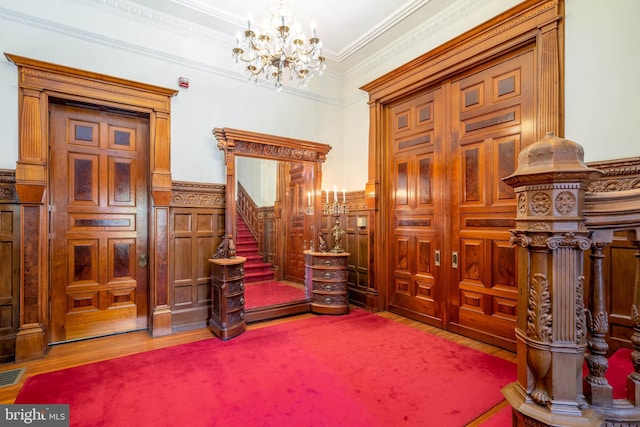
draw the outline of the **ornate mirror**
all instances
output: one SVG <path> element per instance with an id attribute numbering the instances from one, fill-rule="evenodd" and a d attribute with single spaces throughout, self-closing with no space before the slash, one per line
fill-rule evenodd
<path id="1" fill-rule="evenodd" d="M 213 132 L 218 142 L 218 147 L 224 151 L 227 174 L 225 228 L 227 236 L 231 236 L 237 255 L 247 258 L 244 271 L 245 288 L 244 293 L 246 320 L 250 322 L 310 311 L 311 295 L 305 284 L 305 262 L 304 251 L 317 245 L 316 236 L 321 224 L 321 166 L 331 148 L 329 145 L 227 128 L 215 128 Z"/>

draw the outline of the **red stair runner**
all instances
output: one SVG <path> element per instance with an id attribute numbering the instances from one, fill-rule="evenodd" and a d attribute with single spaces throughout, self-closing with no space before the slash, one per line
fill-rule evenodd
<path id="1" fill-rule="evenodd" d="M 236 246 L 236 254 L 246 258 L 245 267 L 245 283 L 251 283 L 274 279 L 274 273 L 271 264 L 263 262 L 263 257 L 259 254 L 258 247 L 258 243 L 252 234 L 250 230 L 242 218 L 238 215 L 237 224 L 237 230 L 235 246 Z"/>

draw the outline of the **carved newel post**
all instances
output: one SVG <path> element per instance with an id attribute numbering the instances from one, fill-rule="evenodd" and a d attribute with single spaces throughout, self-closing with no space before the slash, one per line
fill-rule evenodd
<path id="1" fill-rule="evenodd" d="M 514 409 L 515 425 L 557 426 L 600 425 L 601 417 L 590 409 L 583 409 L 582 370 L 587 342 L 586 318 L 583 300 L 583 252 L 592 246 L 584 221 L 583 212 L 585 191 L 589 182 L 601 172 L 584 165 L 582 146 L 549 133 L 543 139 L 532 144 L 521 151 L 517 170 L 503 181 L 515 188 L 517 204 L 516 229 L 512 230 L 511 243 L 519 246 L 517 252 L 519 300 L 516 333 L 518 360 L 518 382 L 505 387 L 503 393 Z"/>

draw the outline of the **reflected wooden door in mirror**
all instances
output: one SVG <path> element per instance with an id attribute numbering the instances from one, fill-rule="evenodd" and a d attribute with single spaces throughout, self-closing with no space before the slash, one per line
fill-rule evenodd
<path id="1" fill-rule="evenodd" d="M 226 175 L 226 206 L 225 223 L 226 235 L 231 237 L 235 245 L 237 255 L 246 258 L 245 269 L 245 298 L 246 320 L 250 322 L 310 311 L 312 293 L 305 283 L 304 251 L 313 246 L 317 247 L 317 233 L 320 229 L 321 213 L 321 167 L 331 146 L 324 144 L 227 128 L 214 128 L 213 132 L 219 148 L 225 152 Z"/>

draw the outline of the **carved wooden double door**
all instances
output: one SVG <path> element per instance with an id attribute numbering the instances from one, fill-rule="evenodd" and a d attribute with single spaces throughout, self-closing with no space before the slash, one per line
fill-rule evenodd
<path id="1" fill-rule="evenodd" d="M 147 328 L 148 304 L 147 265 L 148 150 L 149 128 L 148 119 L 144 118 L 64 105 L 50 104 L 51 149 L 50 200 L 51 303 L 50 342 L 59 342 Z"/>
<path id="2" fill-rule="evenodd" d="M 387 130 L 390 197 L 388 203 L 387 235 L 389 243 L 387 301 L 389 310 L 481 340 L 513 349 L 517 301 L 515 249 L 509 244 L 509 229 L 514 227 L 515 203 L 513 190 L 500 180 L 515 170 L 519 151 L 534 138 L 534 53 L 525 49 L 455 77 L 389 106 L 386 117 Z"/>

